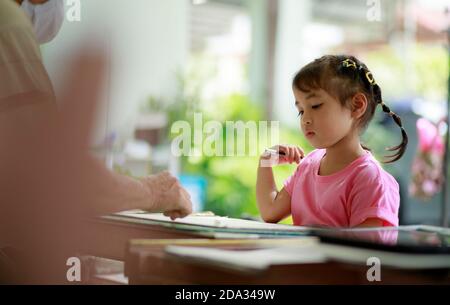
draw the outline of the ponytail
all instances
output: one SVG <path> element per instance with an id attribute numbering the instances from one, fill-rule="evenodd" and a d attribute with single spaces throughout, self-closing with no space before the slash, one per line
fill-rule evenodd
<path id="1" fill-rule="evenodd" d="M 382 99 L 381 89 L 375 80 L 369 69 L 362 63 L 353 57 L 349 57 L 342 61 L 339 69 L 354 79 L 358 79 L 365 89 L 367 93 L 370 93 L 376 103 L 381 105 L 383 111 L 393 118 L 396 124 L 400 127 L 402 135 L 402 142 L 396 146 L 386 148 L 386 151 L 397 152 L 391 155 L 385 156 L 383 163 L 391 163 L 396 161 L 402 157 L 406 150 L 408 142 L 408 137 L 399 116 L 395 113 L 391 111 L 389 107 L 385 105 Z M 371 151 L 371 150 L 362 144 L 363 149 Z"/>
<path id="2" fill-rule="evenodd" d="M 395 113 L 382 101 L 381 94 L 381 90 L 377 84 L 375 84 L 373 90 L 374 88 L 374 93 L 377 101 L 381 106 L 383 111 L 393 118 L 394 122 L 400 127 L 402 135 L 402 141 L 399 145 L 391 147 L 386 148 L 387 151 L 397 152 L 391 155 L 385 156 L 385 158 L 390 158 L 382 162 L 385 163 L 391 163 L 396 161 L 401 158 L 404 154 L 406 150 L 408 142 L 408 137 L 406 132 L 402 124 L 401 118 Z"/>

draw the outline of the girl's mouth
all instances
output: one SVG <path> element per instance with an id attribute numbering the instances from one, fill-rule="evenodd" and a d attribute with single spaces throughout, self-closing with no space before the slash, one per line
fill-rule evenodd
<path id="1" fill-rule="evenodd" d="M 314 136 L 316 134 L 314 132 L 310 131 L 308 132 L 306 132 L 305 136 L 309 138 Z"/>

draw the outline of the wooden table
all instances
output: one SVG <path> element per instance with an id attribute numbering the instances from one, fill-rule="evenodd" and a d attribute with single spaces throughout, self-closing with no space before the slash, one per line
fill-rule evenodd
<path id="1" fill-rule="evenodd" d="M 166 246 L 171 244 L 204 247 L 217 247 L 222 249 L 235 248 L 237 244 L 224 245 L 210 240 L 199 239 L 195 240 L 131 240 L 128 247 L 125 265 L 125 274 L 128 278 L 130 284 L 210 284 L 239 285 L 243 284 L 274 285 L 323 284 L 450 284 L 450 275 L 449 270 L 419 271 L 415 270 L 407 270 L 384 267 L 381 268 L 382 282 L 368 282 L 366 274 L 369 267 L 361 265 L 343 263 L 330 261 L 323 263 L 313 263 L 289 265 L 280 265 L 272 266 L 263 271 L 254 273 L 242 272 L 205 264 L 190 262 L 185 262 L 164 252 Z M 252 248 L 251 244 L 246 243 L 242 246 L 246 249 Z"/>

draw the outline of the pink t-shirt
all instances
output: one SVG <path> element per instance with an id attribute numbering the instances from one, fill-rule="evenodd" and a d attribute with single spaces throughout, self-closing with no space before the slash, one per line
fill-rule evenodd
<path id="1" fill-rule="evenodd" d="M 331 175 L 325 176 L 318 175 L 320 162 L 326 152 L 325 148 L 312 151 L 303 159 L 292 176 L 285 180 L 284 185 L 291 198 L 291 213 L 295 225 L 308 226 L 352 227 L 360 224 L 369 218 L 382 218 L 384 226 L 398 226 L 398 213 L 400 200 L 398 183 L 391 175 L 382 169 L 378 162 L 368 150 L 365 155 L 358 158 L 342 170 Z"/>

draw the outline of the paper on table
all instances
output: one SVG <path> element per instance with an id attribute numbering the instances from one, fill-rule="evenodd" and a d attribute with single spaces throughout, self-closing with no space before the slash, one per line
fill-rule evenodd
<path id="1" fill-rule="evenodd" d="M 166 247 L 166 252 L 170 254 L 183 259 L 183 261 L 190 260 L 190 261 L 219 266 L 230 269 L 252 272 L 253 271 L 261 271 L 273 265 L 281 265 L 307 263 L 322 263 L 326 261 L 325 257 L 317 248 L 316 244 L 306 244 L 304 245 L 296 245 L 250 250 L 229 250 L 212 248 L 177 246 L 170 246 Z"/>
<path id="2" fill-rule="evenodd" d="M 125 211 L 114 214 L 117 215 L 131 217 L 139 219 L 143 219 L 190 225 L 197 225 L 218 228 L 241 229 L 269 230 L 278 231 L 291 231 L 295 232 L 304 231 L 308 231 L 309 229 L 305 227 L 294 226 L 290 225 L 276 224 L 265 223 L 256 221 L 238 219 L 219 216 L 200 216 L 190 215 L 181 219 L 172 220 L 160 213 L 145 213 L 141 211 Z"/>
<path id="3" fill-rule="evenodd" d="M 219 267 L 236 270 L 243 272 L 250 272 L 261 271 L 273 265 L 303 264 L 322 263 L 329 260 L 366 266 L 369 257 L 377 257 L 383 264 L 383 266 L 404 269 L 418 270 L 431 269 L 450 269 L 450 255 L 446 254 L 412 254 L 397 252 L 391 252 L 347 246 L 307 242 L 311 237 L 302 237 L 307 241 L 305 244 L 295 244 L 284 246 L 278 246 L 253 250 L 229 250 L 212 248 L 185 246 L 167 246 L 165 250 L 168 253 L 185 261 L 196 262 L 200 264 L 207 264 Z"/>

